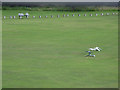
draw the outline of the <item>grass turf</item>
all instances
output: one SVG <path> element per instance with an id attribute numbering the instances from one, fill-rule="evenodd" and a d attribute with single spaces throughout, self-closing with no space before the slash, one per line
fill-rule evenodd
<path id="1" fill-rule="evenodd" d="M 3 88 L 27 88 L 25 87 L 32 88 L 114 88 L 118 87 L 118 16 L 95 16 L 91 17 L 87 14 L 93 13 L 95 14 L 96 12 L 52 12 L 47 11 L 41 12 L 35 11 L 31 11 L 30 14 L 31 15 L 39 16 L 39 14 L 43 16 L 48 15 L 48 18 L 44 18 L 38 19 L 38 17 L 35 19 L 29 18 L 31 19 L 21 19 L 23 20 L 15 19 L 8 19 L 3 20 L 2 31 L 3 29 Z M 93 52 L 96 56 L 95 58 L 89 57 L 84 56 L 88 53 L 84 53 L 91 47 L 95 47 L 96 46 L 102 48 L 102 52 Z M 13 15 L 17 15 L 19 11 L 13 10 L 4 10 L 3 15 L 7 16 Z M 61 15 L 64 13 L 69 13 L 70 17 L 50 18 L 51 13 L 55 16 L 59 14 Z M 82 13 L 80 17 L 76 16 L 78 13 Z M 73 13 L 75 13 L 75 17 L 70 16 Z M 88 15 L 85 17 L 83 16 L 84 13 Z M 25 10 L 20 12 L 26 12 Z M 98 12 L 99 14 L 102 12 Z"/>

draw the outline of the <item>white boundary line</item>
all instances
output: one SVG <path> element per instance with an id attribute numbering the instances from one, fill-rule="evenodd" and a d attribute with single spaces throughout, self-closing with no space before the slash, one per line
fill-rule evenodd
<path id="1" fill-rule="evenodd" d="M 2 89 L 2 2 L 0 0 L 0 89 Z"/>

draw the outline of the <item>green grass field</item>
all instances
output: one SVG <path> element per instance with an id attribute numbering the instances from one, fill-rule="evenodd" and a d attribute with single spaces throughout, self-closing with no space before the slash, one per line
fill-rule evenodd
<path id="1" fill-rule="evenodd" d="M 2 31 L 3 29 L 3 59 L 2 63 L 3 67 L 3 88 L 117 88 L 118 86 L 118 16 L 114 15 L 106 16 L 97 16 L 93 15 L 92 17 L 88 16 L 90 13 L 94 14 L 97 12 L 72 12 L 42 11 L 41 12 L 35 11 L 29 11 L 30 15 L 34 15 L 38 17 L 35 19 L 30 18 L 30 19 L 8 19 L 3 20 Z M 96 56 L 95 58 L 91 57 L 85 57 L 87 49 L 91 47 L 95 47 L 97 46 L 103 49 L 101 52 L 93 52 Z M 17 15 L 19 11 L 15 10 L 5 10 L 2 12 L 3 16 Z M 55 16 L 59 14 L 60 15 L 67 14 L 67 12 L 70 16 L 69 17 L 51 18 L 50 17 L 51 14 Z M 48 15 L 48 18 L 44 18 L 38 19 L 39 14 L 43 16 Z M 82 15 L 80 17 L 76 16 L 79 13 Z M 83 16 L 84 13 L 87 13 L 87 17 Z M 74 13 L 75 17 L 71 16 Z M 20 11 L 24 13 L 27 11 Z M 99 14 L 102 12 L 98 12 Z"/>

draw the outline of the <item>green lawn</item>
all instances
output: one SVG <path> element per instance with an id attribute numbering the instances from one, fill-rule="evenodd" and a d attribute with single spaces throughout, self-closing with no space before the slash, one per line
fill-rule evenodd
<path id="1" fill-rule="evenodd" d="M 91 13 L 95 14 L 96 12 L 59 12 L 41 11 L 42 12 L 34 11 L 29 11 L 30 15 L 34 15 L 38 17 L 35 19 L 30 18 L 30 19 L 8 19 L 3 20 L 2 31 L 3 29 L 3 58 L 2 62 L 3 68 L 3 88 L 117 88 L 118 86 L 118 16 L 114 15 L 106 16 L 97 16 L 93 15 L 93 17 L 87 16 Z M 103 49 L 101 52 L 93 52 L 96 56 L 95 58 L 91 57 L 85 57 L 87 49 L 91 47 L 95 47 L 97 46 Z M 10 11 L 10 10 L 3 11 L 3 15 L 7 16 L 13 15 L 17 15 L 19 11 L 14 10 Z M 60 15 L 64 14 L 68 14 L 67 13 L 71 16 L 63 18 L 62 16 L 59 18 L 53 17 L 55 18 L 50 18 L 51 14 L 55 16 L 59 14 Z M 38 19 L 39 14 L 43 16 L 48 15 L 48 18 L 44 18 Z M 76 13 L 75 14 L 75 17 L 71 17 L 72 13 Z M 85 13 L 88 15 L 85 17 L 82 15 Z M 76 16 L 79 13 L 83 16 Z M 22 13 L 27 12 L 25 11 L 21 11 Z M 99 14 L 102 12 L 97 12 Z"/>

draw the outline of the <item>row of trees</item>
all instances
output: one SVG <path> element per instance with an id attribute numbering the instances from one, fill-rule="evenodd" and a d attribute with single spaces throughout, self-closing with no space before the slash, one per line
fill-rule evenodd
<path id="1" fill-rule="evenodd" d="M 108 10 L 118 10 L 118 3 L 114 3 L 114 2 L 112 3 L 3 3 L 2 8 L 4 10 L 27 10 L 31 11 L 34 10 L 41 11 L 39 10 L 46 11 L 93 11 Z"/>

